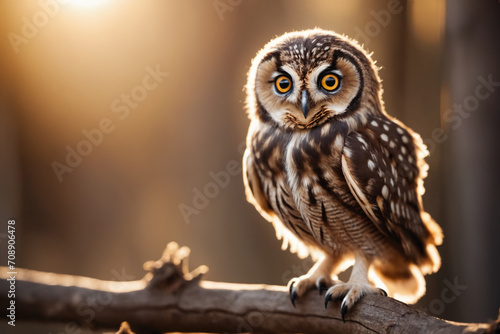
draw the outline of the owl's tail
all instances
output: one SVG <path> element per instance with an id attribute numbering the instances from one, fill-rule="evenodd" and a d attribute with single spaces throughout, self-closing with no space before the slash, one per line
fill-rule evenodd
<path id="1" fill-rule="evenodd" d="M 415 303 L 425 294 L 426 288 L 425 280 L 421 271 L 415 264 L 410 264 L 405 267 L 401 267 L 397 268 L 392 265 L 390 268 L 382 266 L 371 266 L 369 274 L 369 279 L 377 286 L 385 289 L 389 296 L 399 300 L 403 302 L 411 304 Z"/>
<path id="2" fill-rule="evenodd" d="M 439 254 L 435 246 L 441 245 L 443 240 L 443 233 L 441 228 L 432 218 L 427 212 L 421 212 L 422 221 L 429 232 L 429 236 L 426 242 L 425 255 L 418 264 L 423 274 L 428 274 L 436 272 L 440 268 L 441 264 L 441 259 Z"/>
<path id="3" fill-rule="evenodd" d="M 425 225 L 429 231 L 429 236 L 425 243 L 425 251 L 416 260 L 417 264 L 410 262 L 406 259 L 402 258 L 394 258 L 390 260 L 383 261 L 375 261 L 370 268 L 369 275 L 369 279 L 376 285 L 386 289 L 388 295 L 406 303 L 415 303 L 425 294 L 426 286 L 424 275 L 434 273 L 440 268 L 441 260 L 438 252 L 436 246 L 442 244 L 443 235 L 440 227 L 425 211 L 422 216 Z"/>

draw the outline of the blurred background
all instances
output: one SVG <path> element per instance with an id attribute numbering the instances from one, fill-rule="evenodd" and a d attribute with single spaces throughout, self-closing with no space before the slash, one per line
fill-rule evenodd
<path id="1" fill-rule="evenodd" d="M 281 250 L 273 229 L 245 199 L 241 173 L 242 146 L 249 123 L 244 110 L 246 73 L 256 52 L 271 39 L 288 31 L 319 27 L 357 38 L 373 56 L 381 70 L 387 111 L 421 134 L 431 151 L 424 206 L 445 230 L 444 244 L 439 248 L 443 262 L 440 272 L 427 277 L 427 294 L 416 306 L 435 316 L 457 321 L 484 322 L 496 318 L 500 304 L 499 192 L 500 134 L 500 4 L 498 0 L 340 1 L 256 1 L 228 0 L 202 1 L 132 0 L 15 1 L 0 2 L 0 146 L 1 151 L 0 228 L 1 266 L 6 264 L 7 219 L 16 219 L 17 267 L 93 277 L 109 280 L 136 279 L 143 277 L 142 262 L 159 258 L 167 242 L 174 241 L 191 248 L 191 266 L 209 265 L 208 280 L 249 283 L 286 284 L 290 278 L 305 273 L 313 263 Z M 64 326 L 17 324 L 15 333 L 64 333 Z M 14 332 L 2 316 L 1 328 Z M 215 183 L 214 174 L 224 179 Z"/>

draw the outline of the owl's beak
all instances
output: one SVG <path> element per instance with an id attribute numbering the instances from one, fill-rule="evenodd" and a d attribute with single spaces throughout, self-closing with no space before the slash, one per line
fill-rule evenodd
<path id="1" fill-rule="evenodd" d="M 306 118 L 307 118 L 308 113 L 309 109 L 308 104 L 308 96 L 307 91 L 305 88 L 302 92 L 302 101 L 301 99 L 302 105 L 302 111 L 305 119 Z"/>

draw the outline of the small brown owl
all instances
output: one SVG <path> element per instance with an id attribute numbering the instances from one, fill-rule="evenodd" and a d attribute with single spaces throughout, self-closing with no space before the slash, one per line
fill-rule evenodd
<path id="1" fill-rule="evenodd" d="M 422 207 L 423 183 L 428 167 L 424 161 L 427 151 L 419 135 L 385 112 L 381 84 L 376 67 L 368 54 L 354 41 L 329 31 L 315 29 L 286 34 L 269 42 L 253 60 L 247 83 L 247 109 L 251 120 L 243 166 L 247 198 L 267 220 L 273 223 L 278 238 L 283 240 L 283 250 L 288 246 L 301 257 L 310 255 L 318 261 L 307 274 L 291 280 L 289 285 L 292 304 L 310 288 L 326 289 L 325 307 L 331 299 L 342 299 L 341 310 L 342 317 L 365 294 L 385 294 L 410 303 L 416 302 L 426 291 L 423 275 L 435 272 L 440 268 L 440 256 L 435 246 L 442 243 L 442 230 Z M 353 264 L 353 271 L 347 283 L 339 281 L 337 275 Z"/>

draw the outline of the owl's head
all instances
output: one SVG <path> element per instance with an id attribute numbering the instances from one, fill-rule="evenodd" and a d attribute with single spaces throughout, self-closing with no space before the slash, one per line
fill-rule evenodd
<path id="1" fill-rule="evenodd" d="M 334 118 L 345 118 L 359 111 L 375 113 L 383 113 L 383 106 L 381 100 L 381 89 L 376 67 L 371 59 L 357 43 L 333 32 L 317 29 L 288 33 L 269 42 L 253 60 L 247 83 L 247 101 L 250 117 L 258 117 L 261 121 L 274 123 L 283 128 L 296 129 L 305 129 L 314 127 Z"/>

